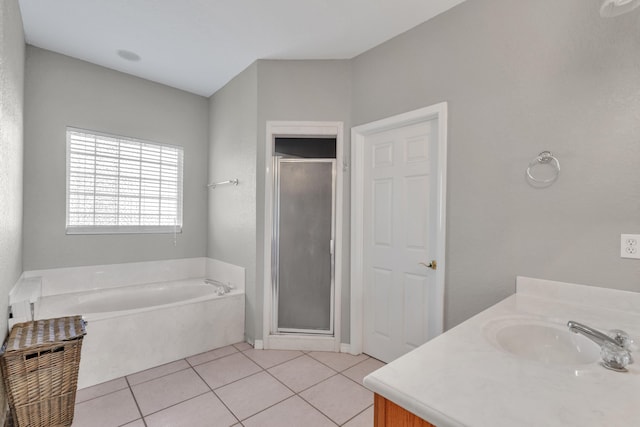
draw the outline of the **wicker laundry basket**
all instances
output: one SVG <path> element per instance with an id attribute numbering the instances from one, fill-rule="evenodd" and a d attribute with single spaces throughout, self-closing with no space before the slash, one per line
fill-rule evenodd
<path id="1" fill-rule="evenodd" d="M 70 426 L 73 420 L 78 374 L 83 337 L 86 333 L 85 323 L 80 316 L 31 321 L 14 325 L 1 351 L 0 364 L 14 425 L 20 427 Z"/>

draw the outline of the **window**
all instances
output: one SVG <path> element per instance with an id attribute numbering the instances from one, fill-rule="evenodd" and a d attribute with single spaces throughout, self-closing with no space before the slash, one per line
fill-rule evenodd
<path id="1" fill-rule="evenodd" d="M 155 143 L 67 127 L 67 199 L 66 234 L 153 233 L 180 232 L 182 227 L 182 195 L 183 147 Z"/>

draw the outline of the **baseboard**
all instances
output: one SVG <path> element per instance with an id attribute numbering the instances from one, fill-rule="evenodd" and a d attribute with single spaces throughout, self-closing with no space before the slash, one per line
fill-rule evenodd
<path id="1" fill-rule="evenodd" d="M 268 348 L 278 350 L 290 350 L 313 351 L 320 351 L 335 352 L 339 349 L 336 346 L 336 341 L 334 337 L 322 336 L 318 335 L 314 336 L 310 335 L 282 334 L 284 335 L 269 335 L 268 340 Z"/>
<path id="2" fill-rule="evenodd" d="M 343 353 L 350 353 L 351 355 L 351 345 L 347 343 L 341 343 L 340 346 L 340 352 Z"/>
<path id="3" fill-rule="evenodd" d="M 283 337 L 277 336 L 270 336 L 270 342 L 272 348 L 284 350 L 293 350 L 291 349 L 310 351 L 333 351 L 331 346 L 333 341 L 329 338 L 320 340 L 316 337 L 305 337 L 287 336 Z M 353 354 L 349 343 L 341 343 L 339 347 L 339 352 L 344 353 Z M 252 342 L 247 340 L 255 349 L 260 350 L 264 349 L 264 341 L 256 339 Z"/>

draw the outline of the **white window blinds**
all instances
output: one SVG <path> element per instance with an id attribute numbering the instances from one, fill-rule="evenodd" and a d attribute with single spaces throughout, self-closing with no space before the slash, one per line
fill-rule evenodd
<path id="1" fill-rule="evenodd" d="M 66 234 L 152 233 L 180 232 L 182 225 L 182 197 L 183 151 L 182 147 L 167 145 L 97 133 L 79 129 L 67 128 L 67 203 Z"/>

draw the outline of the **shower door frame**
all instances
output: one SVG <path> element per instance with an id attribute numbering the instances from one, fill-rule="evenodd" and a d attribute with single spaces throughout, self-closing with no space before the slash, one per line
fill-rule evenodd
<path id="1" fill-rule="evenodd" d="M 343 234 L 344 210 L 343 196 L 344 192 L 344 175 L 347 168 L 344 158 L 344 122 L 282 121 L 267 121 L 264 157 L 265 178 L 263 244 L 263 272 L 261 284 L 263 300 L 262 327 L 262 339 L 255 339 L 254 346 L 258 349 L 290 349 L 310 351 L 320 351 L 349 352 L 349 346 L 341 343 L 342 271 L 344 251 L 343 247 L 345 243 Z M 276 137 L 336 138 L 335 211 L 334 268 L 333 335 L 319 334 L 302 334 L 280 333 L 273 329 L 273 270 L 272 265 L 274 206 L 274 190 L 273 152 Z"/>
<path id="2" fill-rule="evenodd" d="M 273 288 L 273 305 L 271 330 L 279 334 L 289 334 L 294 333 L 301 334 L 333 336 L 335 332 L 334 326 L 335 314 L 335 253 L 336 205 L 336 177 L 337 163 L 335 158 L 316 158 L 290 159 L 273 156 L 274 194 L 275 199 L 274 208 L 273 227 L 272 266 Z M 332 166 L 332 178 L 331 187 L 332 191 L 331 200 L 332 201 L 331 212 L 330 267 L 330 314 L 329 329 L 325 330 L 286 328 L 279 327 L 278 323 L 280 283 L 280 274 L 278 266 L 280 259 L 280 234 L 279 230 L 280 226 L 280 162 L 291 163 L 330 163 Z"/>

